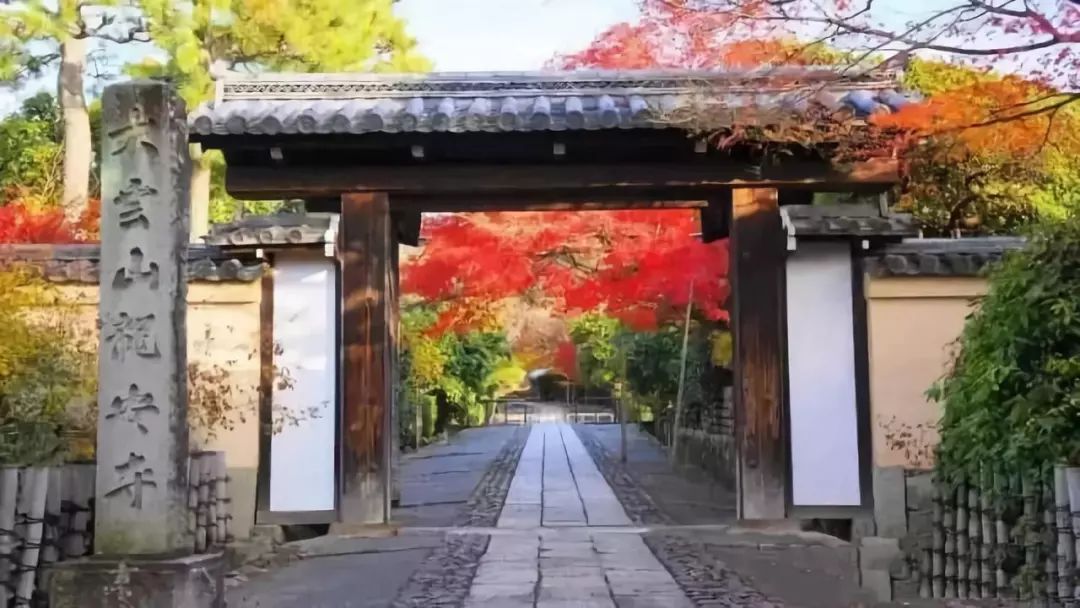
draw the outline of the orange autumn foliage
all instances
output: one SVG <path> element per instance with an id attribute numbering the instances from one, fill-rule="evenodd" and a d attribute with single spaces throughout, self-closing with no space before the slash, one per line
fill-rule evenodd
<path id="1" fill-rule="evenodd" d="M 966 58 L 968 64 L 951 69 L 970 73 L 967 78 L 944 73 L 958 85 L 948 90 L 936 90 L 926 103 L 913 104 L 897 114 L 875 117 L 876 125 L 897 129 L 907 144 L 932 135 L 958 135 L 954 144 L 976 153 L 1032 154 L 1048 143 L 1071 149 L 1080 130 L 1075 117 L 1080 98 L 1080 4 L 1074 0 L 1023 3 L 1022 7 L 1001 6 L 976 0 L 945 0 L 915 9 L 920 19 L 901 27 L 894 19 L 897 10 L 906 10 L 903 0 L 784 0 L 642 0 L 642 19 L 636 24 L 618 24 L 599 36 L 586 50 L 556 59 L 555 66 L 573 68 L 666 68 L 747 69 L 770 65 L 843 65 L 856 74 L 881 63 L 895 68 L 909 64 L 911 49 L 934 50 L 948 58 Z M 1017 71 L 1024 76 L 979 76 L 994 67 Z M 811 44 L 793 39 L 792 32 L 800 32 Z"/>
<path id="2" fill-rule="evenodd" d="M 872 117 L 877 126 L 895 129 L 907 135 L 910 140 L 938 136 L 952 137 L 955 143 L 954 154 L 961 155 L 972 152 L 997 155 L 1024 156 L 1036 154 L 1049 144 L 1080 150 L 1080 123 L 1075 115 L 1066 110 L 1066 98 L 1050 87 L 1015 76 L 1006 76 L 1001 78 L 968 84 L 936 93 L 922 102 L 911 104 L 892 114 L 882 114 Z M 1056 104 L 1058 109 L 1045 109 Z"/>
<path id="3" fill-rule="evenodd" d="M 90 242 L 97 242 L 99 238 L 100 208 L 100 200 L 92 199 L 78 222 L 73 224 L 67 221 L 61 208 L 36 209 L 17 200 L 0 207 L 0 244 L 66 244 Z"/>
<path id="4" fill-rule="evenodd" d="M 698 21 L 680 21 L 669 16 L 648 19 L 636 24 L 617 24 L 598 36 L 589 47 L 579 52 L 557 57 L 550 63 L 554 67 L 566 69 L 751 69 L 769 65 L 828 65 L 835 63 L 837 54 L 819 45 L 802 45 L 787 38 L 753 38 L 718 42 L 715 31 L 702 27 Z"/>

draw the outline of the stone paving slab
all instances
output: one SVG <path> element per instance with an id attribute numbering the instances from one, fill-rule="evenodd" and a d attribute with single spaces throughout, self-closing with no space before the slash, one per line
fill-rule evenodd
<path id="1" fill-rule="evenodd" d="M 574 430 L 566 424 L 535 424 L 521 454 L 507 500 L 498 519 L 497 529 L 503 533 L 493 533 L 465 604 L 467 608 L 507 607 L 595 607 L 604 608 L 649 607 L 680 608 L 693 606 L 636 531 L 631 528 L 632 522 Z"/>
<path id="2" fill-rule="evenodd" d="M 502 528 L 533 529 L 541 526 L 541 504 L 506 504 L 503 509 L 498 520 L 497 527 Z"/>

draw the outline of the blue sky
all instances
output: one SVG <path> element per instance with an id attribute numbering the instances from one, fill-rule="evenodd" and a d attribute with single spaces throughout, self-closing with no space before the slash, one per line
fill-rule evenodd
<path id="1" fill-rule="evenodd" d="M 639 13 L 637 0 L 401 0 L 396 11 L 406 19 L 410 31 L 418 40 L 422 52 L 434 61 L 436 71 L 485 71 L 538 69 L 556 53 L 575 51 L 584 47 L 597 35 L 615 23 L 635 20 Z"/>

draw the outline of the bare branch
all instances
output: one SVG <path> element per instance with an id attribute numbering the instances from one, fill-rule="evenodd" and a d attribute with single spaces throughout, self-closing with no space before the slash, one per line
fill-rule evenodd
<path id="1" fill-rule="evenodd" d="M 963 56 L 986 57 L 1042 50 L 1063 44 L 1080 42 L 1080 32 L 1063 32 L 1041 12 L 1028 8 L 1022 11 L 990 4 L 984 0 L 969 0 L 938 11 L 902 32 L 892 31 L 857 22 L 858 18 L 867 15 L 873 4 L 872 0 L 855 12 L 846 15 L 832 14 L 816 3 L 813 13 L 796 13 L 789 10 L 798 6 L 799 0 L 776 0 L 768 3 L 775 13 L 758 13 L 745 11 L 740 0 L 732 0 L 731 9 L 715 9 L 737 19 L 766 22 L 784 22 L 820 25 L 835 28 L 835 37 L 848 36 L 862 36 L 902 43 L 914 50 L 923 49 Z M 990 15 L 1029 20 L 1045 33 L 1046 37 L 1028 43 L 985 47 L 971 47 L 954 44 L 942 44 L 933 42 L 961 22 L 975 21 Z M 937 30 L 928 41 L 917 36 L 920 31 L 925 32 L 932 27 Z M 960 19 L 947 24 L 940 22 L 955 13 L 961 15 Z M 673 0 L 659 0 L 664 6 L 676 6 Z"/>

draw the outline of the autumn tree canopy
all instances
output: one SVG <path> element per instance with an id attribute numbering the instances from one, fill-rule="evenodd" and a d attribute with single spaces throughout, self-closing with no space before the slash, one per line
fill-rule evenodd
<path id="1" fill-rule="evenodd" d="M 692 32 L 689 39 L 706 41 L 719 37 L 747 39 L 781 39 L 794 36 L 810 45 L 822 44 L 852 52 L 848 59 L 870 66 L 901 66 L 914 54 L 928 52 L 947 59 L 965 59 L 985 67 L 1010 62 L 1014 71 L 1022 71 L 1029 79 L 1049 83 L 1069 92 L 1080 89 L 1080 1 L 1068 0 L 944 0 L 920 6 L 898 0 L 644 0 L 645 20 Z"/>
<path id="2" fill-rule="evenodd" d="M 975 129 L 969 140 L 992 140 L 1010 152 L 1027 153 L 1044 143 L 1039 135 L 1055 129 L 1051 122 L 1080 100 L 1080 2 L 1072 0 L 942 0 L 922 9 L 894 0 L 645 0 L 642 24 L 614 28 L 599 39 L 590 54 L 613 48 L 635 49 L 646 41 L 679 50 L 674 54 L 665 50 L 661 65 L 676 67 L 753 67 L 828 62 L 854 73 L 879 68 L 908 68 L 919 59 L 962 65 L 968 68 L 936 82 L 932 77 L 906 83 L 934 96 L 919 115 L 909 111 L 899 122 L 916 128 L 918 135 Z M 994 130 L 997 124 L 1018 121 L 1018 127 Z"/>
<path id="3" fill-rule="evenodd" d="M 500 213 L 432 216 L 424 223 L 425 247 L 421 255 L 408 261 L 402 268 L 402 291 L 442 304 L 442 316 L 432 331 L 480 326 L 494 314 L 500 300 L 517 296 L 568 313 L 603 310 L 637 327 L 654 327 L 658 322 L 676 317 L 689 301 L 691 282 L 695 307 L 703 317 L 716 320 L 727 318 L 723 306 L 728 294 L 726 242 L 703 244 L 695 235 L 698 231 L 696 212 L 676 210 Z"/>
<path id="4" fill-rule="evenodd" d="M 915 100 L 897 112 L 874 114 L 872 124 L 879 131 L 864 138 L 845 138 L 845 154 L 862 155 L 887 149 L 899 152 L 906 177 L 899 199 L 900 209 L 916 213 L 927 235 L 1009 233 L 1038 217 L 1065 217 L 1080 207 L 1080 109 L 1077 76 L 1080 72 L 1080 8 L 1071 0 L 1034 0 L 1022 3 L 1009 0 L 948 0 L 919 14 L 920 21 L 899 25 L 897 14 L 910 15 L 914 9 L 898 1 L 834 0 L 645 0 L 641 22 L 613 26 L 585 50 L 555 59 L 556 67 L 624 67 L 652 67 L 706 69 L 764 69 L 784 65 L 832 65 L 852 74 L 876 68 L 902 68 L 903 87 Z"/>

